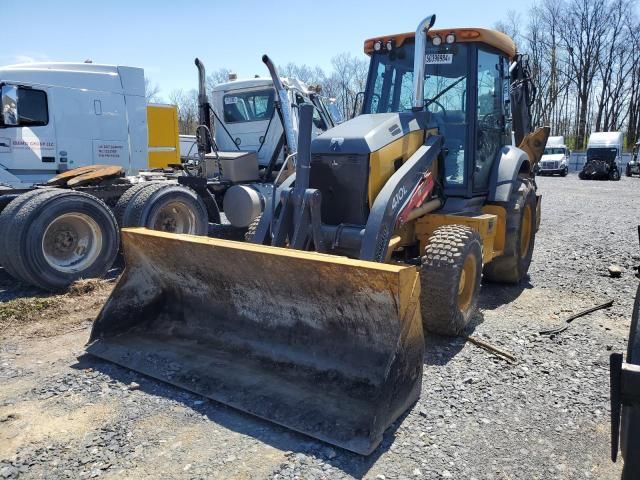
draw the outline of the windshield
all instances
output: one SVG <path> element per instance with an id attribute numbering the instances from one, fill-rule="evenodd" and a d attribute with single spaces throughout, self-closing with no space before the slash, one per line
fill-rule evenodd
<path id="1" fill-rule="evenodd" d="M 544 155 L 564 154 L 565 154 L 565 149 L 561 147 L 549 147 L 544 149 Z"/>
<path id="2" fill-rule="evenodd" d="M 598 159 L 607 161 L 611 161 L 615 160 L 618 152 L 618 148 L 604 147 L 593 147 L 587 149 L 587 159 L 593 159 L 597 158 Z"/>
<path id="3" fill-rule="evenodd" d="M 405 42 L 402 47 L 397 48 L 388 53 L 377 53 L 373 55 L 371 68 L 373 73 L 370 77 L 367 87 L 368 96 L 365 100 L 364 113 L 380 113 L 410 111 L 412 106 L 413 63 L 414 53 L 414 46 L 412 42 Z M 427 48 L 424 90 L 424 100 L 428 110 L 443 116 L 448 112 L 464 113 L 467 85 L 467 56 L 468 45 L 458 44 Z"/>

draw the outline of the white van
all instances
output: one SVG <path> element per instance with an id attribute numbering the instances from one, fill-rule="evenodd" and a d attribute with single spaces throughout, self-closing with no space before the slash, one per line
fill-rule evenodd
<path id="1" fill-rule="evenodd" d="M 563 177 L 567 175 L 569 170 L 570 151 L 566 145 L 563 136 L 549 136 L 543 155 L 540 160 L 538 173 L 541 175 L 554 174 L 558 174 Z"/>

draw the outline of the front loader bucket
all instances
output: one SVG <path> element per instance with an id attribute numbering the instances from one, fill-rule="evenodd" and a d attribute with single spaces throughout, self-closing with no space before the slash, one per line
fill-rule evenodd
<path id="1" fill-rule="evenodd" d="M 139 229 L 122 230 L 126 269 L 95 322 L 86 351 L 92 354 L 360 454 L 370 454 L 381 441 L 384 430 L 417 400 L 420 392 L 424 344 L 419 305 L 419 283 L 416 268 L 360 261 L 329 255 L 252 244 Z"/>

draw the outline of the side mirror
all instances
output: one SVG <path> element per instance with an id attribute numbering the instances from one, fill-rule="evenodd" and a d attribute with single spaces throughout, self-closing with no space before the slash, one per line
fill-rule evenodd
<path id="1" fill-rule="evenodd" d="M 3 85 L 0 92 L 2 108 L 2 117 L 3 125 L 8 126 L 18 126 L 18 88 L 13 85 Z"/>

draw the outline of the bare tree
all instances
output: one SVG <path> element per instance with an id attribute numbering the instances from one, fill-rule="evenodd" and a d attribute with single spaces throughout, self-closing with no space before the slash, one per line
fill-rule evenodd
<path id="1" fill-rule="evenodd" d="M 207 76 L 206 81 L 206 86 L 207 92 L 210 96 L 213 88 L 215 86 L 222 83 L 228 82 L 232 71 L 227 68 L 220 68 L 213 71 Z"/>
<path id="2" fill-rule="evenodd" d="M 177 90 L 173 90 L 169 95 L 169 101 L 177 106 L 178 112 L 179 130 L 180 134 L 195 134 L 198 124 L 198 92 L 194 89 L 185 92 L 184 90 L 179 89 Z"/>
<path id="3" fill-rule="evenodd" d="M 159 85 L 151 82 L 150 78 L 145 76 L 144 82 L 145 88 L 145 95 L 147 103 L 158 103 L 162 101 L 159 95 L 160 89 Z"/>

